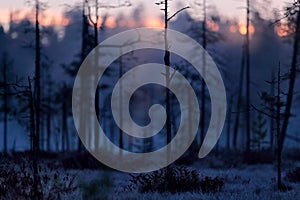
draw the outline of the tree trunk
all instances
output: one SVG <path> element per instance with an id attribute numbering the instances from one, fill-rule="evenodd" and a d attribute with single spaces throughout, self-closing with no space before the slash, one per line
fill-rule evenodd
<path id="1" fill-rule="evenodd" d="M 85 13 L 85 0 L 83 1 L 82 16 L 82 33 L 81 37 L 82 41 L 81 46 L 81 63 L 83 62 L 88 52 L 87 46 L 88 48 L 89 33 L 88 26 L 89 28 L 88 20 Z M 79 103 L 79 110 L 80 108 L 79 114 L 80 112 L 79 119 L 80 120 L 79 127 L 80 133 L 86 133 L 86 125 L 85 121 L 86 119 L 80 114 L 84 112 L 84 105 L 81 103 Z M 78 137 L 77 147 L 77 151 L 80 152 L 81 152 L 82 148 L 82 145 L 80 137 Z M 81 90 L 85 88 L 85 85 L 83 84 L 86 84 L 82 77 L 80 77 L 80 80 L 82 85 Z M 84 92 L 80 91 L 81 94 Z M 80 98 L 83 99 L 83 97 Z"/>
<path id="2" fill-rule="evenodd" d="M 282 148 L 281 144 L 280 127 L 280 107 L 280 92 L 281 94 L 280 83 L 280 64 L 279 65 L 278 69 L 277 92 L 277 103 L 276 108 L 277 106 L 276 112 L 277 112 L 276 116 L 277 134 L 277 173 L 278 185 L 278 189 L 281 189 L 282 184 L 281 183 L 281 156 Z"/>
<path id="3" fill-rule="evenodd" d="M 119 75 L 120 85 L 119 102 L 119 110 L 120 120 L 119 137 L 119 144 L 120 152 L 121 154 L 123 147 L 124 149 L 123 138 L 123 131 L 121 127 L 123 126 L 123 116 L 122 99 L 123 99 L 122 95 L 123 87 L 121 79 L 123 72 L 123 64 L 122 57 L 120 57 L 119 68 Z M 122 55 L 121 48 L 120 50 L 120 55 Z"/>
<path id="4" fill-rule="evenodd" d="M 204 18 L 202 24 L 202 46 L 204 50 L 203 51 L 202 56 L 203 74 L 201 86 L 201 112 L 200 131 L 200 144 L 203 142 L 205 133 L 205 127 L 206 101 L 205 81 L 204 79 L 206 75 L 205 76 L 206 60 L 206 52 L 205 52 L 207 44 L 206 31 L 207 33 L 206 26 L 206 0 L 203 0 L 203 12 Z"/>
<path id="5" fill-rule="evenodd" d="M 32 93 L 32 89 L 31 82 L 30 78 L 28 77 L 29 99 L 30 115 L 30 127 L 32 142 L 32 148 L 33 174 L 33 188 L 32 194 L 34 199 L 40 199 L 40 196 L 38 190 L 38 167 L 37 163 L 38 157 L 38 144 L 36 132 L 35 127 L 35 122 L 34 117 L 35 119 L 34 112 L 34 101 Z"/>
<path id="6" fill-rule="evenodd" d="M 166 95 L 166 112 L 167 116 L 166 123 L 167 135 L 166 144 L 168 144 L 171 140 L 172 135 L 171 131 L 171 118 L 170 101 L 170 97 L 169 88 L 168 90 L 170 83 L 170 73 L 169 69 L 170 65 L 170 56 L 167 31 L 168 27 L 168 0 L 165 0 L 164 6 L 164 21 L 165 25 L 164 34 L 165 50 L 164 61 L 166 72 L 165 77 L 166 75 L 166 87 L 165 91 Z M 171 152 L 170 148 L 167 156 L 168 160 Z"/>
<path id="7" fill-rule="evenodd" d="M 66 149 L 67 153 L 70 149 L 69 142 L 68 125 L 68 121 L 67 120 L 68 116 L 67 103 L 65 99 L 63 99 L 62 106 L 62 149 L 63 153 Z M 67 88 L 65 84 L 64 85 L 62 90 L 65 94 L 67 92 Z"/>
<path id="8" fill-rule="evenodd" d="M 3 142 L 4 144 L 3 153 L 5 157 L 7 154 L 7 128 L 8 110 L 8 100 L 7 96 L 8 94 L 8 90 L 7 86 L 4 85 L 7 84 L 7 70 L 8 64 L 6 59 L 6 55 L 4 55 L 3 58 L 3 75 L 4 89 L 3 104 L 4 102 L 3 109 L 4 113 L 3 120 Z"/>
<path id="9" fill-rule="evenodd" d="M 48 87 L 47 108 L 47 120 L 46 118 L 47 122 L 46 121 L 47 125 L 47 136 L 46 140 L 47 150 L 49 153 L 51 150 L 50 146 L 51 144 L 51 85 L 50 81 Z"/>
<path id="10" fill-rule="evenodd" d="M 250 0 L 247 0 L 247 24 L 246 43 L 246 107 L 247 105 L 246 114 L 246 150 L 247 152 L 250 151 L 250 143 L 251 135 L 250 125 L 251 121 L 250 110 L 251 101 L 250 100 L 251 96 L 250 87 L 250 36 L 249 30 L 250 22 Z"/>
<path id="11" fill-rule="evenodd" d="M 96 48 L 98 44 L 98 22 L 99 18 L 98 13 L 98 0 L 96 0 L 95 10 L 96 12 L 96 20 L 93 25 L 94 25 L 94 48 Z M 94 120 L 96 120 L 94 123 L 94 143 L 95 151 L 99 151 L 99 124 L 97 119 Z M 96 115 L 99 119 L 100 104 L 99 102 L 100 98 L 99 96 L 100 94 L 99 88 L 98 86 L 98 81 L 97 81 L 98 77 L 95 77 L 95 81 L 97 82 L 95 85 L 97 85 L 95 96 L 95 105 Z M 97 51 L 95 51 L 95 67 L 98 68 L 98 51 L 97 49 L 93 49 Z"/>
<path id="12" fill-rule="evenodd" d="M 40 1 L 36 0 L 36 12 L 35 21 L 36 19 L 35 28 L 36 28 L 35 33 L 35 40 L 36 38 L 35 45 L 36 58 L 35 63 L 35 90 L 36 95 L 35 108 L 35 117 L 36 121 L 35 123 L 36 127 L 35 129 L 36 133 L 37 147 L 37 152 L 39 151 L 40 135 L 40 102 L 41 100 L 40 95 L 41 91 L 40 82 L 40 37 L 39 18 L 39 2 Z"/>
<path id="13" fill-rule="evenodd" d="M 230 97 L 229 104 L 228 116 L 227 123 L 227 131 L 226 144 L 226 148 L 228 152 L 230 149 L 230 141 L 231 127 L 231 123 L 232 107 L 233 95 Z"/>
<path id="14" fill-rule="evenodd" d="M 274 127 L 274 118 L 271 117 L 270 120 L 270 147 L 272 151 L 274 148 L 274 131 L 273 133 Z M 272 74 L 271 81 L 270 90 L 270 94 L 273 96 L 275 96 L 274 91 L 275 84 L 274 80 L 275 80 L 274 74 L 274 70 L 272 67 Z M 271 101 L 271 109 L 275 108 L 274 107 L 274 103 L 275 102 Z"/>
<path id="15" fill-rule="evenodd" d="M 242 99 L 242 91 L 244 79 L 244 75 L 245 57 L 245 44 L 244 42 L 242 53 L 241 65 L 240 76 L 239 76 L 240 78 L 238 88 L 237 106 L 237 110 L 234 127 L 233 143 L 233 147 L 236 148 L 237 146 L 237 138 L 239 129 L 240 121 L 240 115 Z"/>
<path id="16" fill-rule="evenodd" d="M 290 71 L 289 77 L 290 75 L 289 83 L 289 87 L 287 96 L 286 105 L 284 113 L 284 119 L 281 131 L 281 136 L 280 140 L 281 144 L 279 144 L 283 147 L 289 122 L 289 117 L 290 119 L 292 105 L 294 89 L 295 85 L 297 69 L 297 61 L 299 49 L 300 29 L 300 12 L 297 13 L 297 17 L 296 26 L 297 26 L 295 34 L 293 50 L 293 54 L 291 66 Z"/>

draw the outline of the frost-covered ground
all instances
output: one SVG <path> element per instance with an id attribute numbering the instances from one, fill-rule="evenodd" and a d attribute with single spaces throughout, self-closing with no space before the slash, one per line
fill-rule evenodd
<path id="1" fill-rule="evenodd" d="M 255 200 L 260 199 L 264 200 L 269 199 L 282 199 L 293 200 L 300 199 L 300 184 L 291 183 L 286 181 L 284 182 L 293 188 L 290 191 L 282 192 L 277 191 L 276 186 L 276 169 L 274 165 L 244 165 L 237 168 L 217 169 L 204 168 L 193 166 L 198 169 L 201 175 L 205 175 L 214 177 L 215 176 L 223 177 L 225 181 L 225 184 L 221 192 L 218 192 L 213 194 L 189 193 L 191 192 L 175 194 L 165 193 L 161 194 L 157 193 L 141 193 L 137 191 L 124 191 L 124 186 L 128 185 L 130 178 L 129 174 L 117 172 L 107 171 L 84 170 L 79 172 L 77 178 L 82 191 L 85 198 L 106 199 L 135 199 L 139 200 L 144 199 L 211 199 L 232 199 L 236 200 L 255 199 Z M 296 164 L 295 163 L 285 168 L 288 169 Z M 285 172 L 283 172 L 283 177 L 285 176 Z M 86 191 L 88 187 L 90 190 Z"/>

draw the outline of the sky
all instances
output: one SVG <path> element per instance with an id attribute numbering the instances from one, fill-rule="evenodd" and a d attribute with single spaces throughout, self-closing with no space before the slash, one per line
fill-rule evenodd
<path id="1" fill-rule="evenodd" d="M 212 11 L 217 10 L 220 14 L 229 18 L 236 18 L 240 20 L 243 20 L 245 14 L 245 10 L 241 7 L 245 7 L 247 1 L 243 0 L 207 0 L 207 5 L 214 5 L 216 9 L 208 8 Z M 148 17 L 157 17 L 162 13 L 159 9 L 157 5 L 155 5 L 156 0 L 130 0 L 132 6 L 128 8 L 112 9 L 104 9 L 100 10 L 100 13 L 106 13 L 113 16 L 121 12 L 129 15 L 137 7 L 143 5 L 145 11 L 144 15 Z M 43 1 L 48 3 L 47 4 L 46 14 L 49 19 L 49 24 L 51 19 L 51 21 L 56 21 L 55 24 L 64 24 L 65 22 L 61 19 L 63 11 L 69 9 L 68 5 L 72 6 L 76 5 L 80 5 L 82 1 L 74 0 L 55 0 L 47 1 Z M 0 23 L 5 26 L 9 20 L 9 12 L 14 11 L 21 10 L 24 14 L 24 10 L 29 10 L 30 6 L 25 4 L 26 0 L 12 0 L 8 1 L 4 0 L 0 0 Z M 195 0 L 174 0 L 170 1 L 171 6 L 169 10 L 173 10 L 174 12 L 180 8 L 187 6 L 192 7 L 188 10 L 192 15 L 199 12 L 199 7 L 195 4 Z M 270 1 L 267 8 L 270 9 L 270 14 L 273 8 L 282 8 L 285 2 L 290 2 L 293 0 L 264 0 L 265 1 Z M 101 2 L 108 2 L 115 5 L 126 0 L 107 0 Z M 257 2 L 252 0 L 254 6 L 259 7 L 259 2 L 264 1 L 262 0 L 256 0 Z M 202 3 L 202 0 L 198 1 Z M 52 19 L 56 18 L 55 20 Z"/>

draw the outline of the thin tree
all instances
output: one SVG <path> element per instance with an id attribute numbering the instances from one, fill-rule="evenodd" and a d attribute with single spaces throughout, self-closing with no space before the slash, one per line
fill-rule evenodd
<path id="1" fill-rule="evenodd" d="M 284 14 L 287 16 L 292 16 L 296 14 L 296 30 L 294 38 L 293 51 L 292 63 L 291 63 L 289 75 L 289 85 L 286 102 L 286 105 L 284 113 L 284 120 L 282 125 L 280 141 L 282 147 L 283 146 L 287 131 L 289 122 L 289 119 L 291 115 L 292 103 L 293 103 L 294 89 L 295 86 L 297 69 L 298 61 L 297 62 L 299 51 L 300 30 L 300 14 L 299 10 L 300 6 L 300 1 L 298 0 L 293 3 L 292 7 L 291 7 L 287 9 L 287 13 Z"/>
<path id="2" fill-rule="evenodd" d="M 64 98 L 60 100 L 63 102 L 61 102 L 62 118 L 62 137 L 62 152 L 69 151 L 70 149 L 69 141 L 68 126 L 68 114 L 67 99 Z M 61 89 L 62 93 L 69 97 L 68 90 L 66 84 L 67 83 L 64 83 L 62 88 Z"/>
<path id="3" fill-rule="evenodd" d="M 168 17 L 169 9 L 168 11 L 169 5 L 168 6 L 169 1 L 167 0 L 163 0 L 165 1 L 160 1 L 155 4 L 158 5 L 163 5 L 163 8 L 161 9 L 164 13 L 164 42 L 165 50 L 164 57 L 164 61 L 166 73 L 165 72 L 166 82 L 166 86 L 165 90 L 166 98 L 166 112 L 167 116 L 166 123 L 167 134 L 166 143 L 167 145 L 171 140 L 172 136 L 171 113 L 170 100 L 170 96 L 169 87 L 172 75 L 170 75 L 170 68 L 169 70 L 170 64 L 170 55 L 168 39 L 168 25 L 169 21 L 182 11 L 190 7 L 188 6 L 183 8 L 174 13 L 172 16 Z M 168 156 L 169 158 L 170 153 L 169 151 Z"/>
<path id="4" fill-rule="evenodd" d="M 7 52 L 4 52 L 2 56 L 2 81 L 1 85 L 2 85 L 4 91 L 2 97 L 3 95 L 3 109 L 2 107 L 3 115 L 3 154 L 6 155 L 7 153 L 7 142 L 8 124 L 9 106 L 9 101 L 8 97 L 9 93 L 8 80 L 8 73 L 9 69 L 8 68 L 12 67 L 12 60 L 9 60 Z"/>
<path id="5" fill-rule="evenodd" d="M 46 115 L 46 129 L 47 133 L 46 140 L 46 148 L 49 153 L 51 150 L 51 133 L 52 129 L 51 122 L 52 112 L 53 110 L 51 102 L 52 102 L 52 85 L 53 83 L 51 79 L 51 75 L 49 74 L 48 73 L 47 80 L 47 97 L 46 102 L 47 106 Z"/>
<path id="6" fill-rule="evenodd" d="M 280 93 L 281 95 L 281 83 L 280 66 L 280 62 L 278 67 L 277 82 L 277 93 L 276 112 L 276 120 L 277 138 L 277 173 L 278 185 L 278 189 L 280 189 L 282 188 L 281 177 L 281 156 L 282 150 L 281 135 L 280 127 L 281 109 L 280 105 L 281 101 Z"/>
<path id="7" fill-rule="evenodd" d="M 120 3 L 119 1 L 119 4 L 115 6 L 113 5 L 100 5 L 99 1 L 95 0 L 94 11 L 94 15 L 95 19 L 92 19 L 92 13 L 91 8 L 88 4 L 88 16 L 89 20 L 93 27 L 94 31 L 94 42 L 93 47 L 96 48 L 98 44 L 99 18 L 99 9 L 102 8 L 106 8 L 106 9 L 110 8 L 114 8 L 127 7 L 132 5 L 129 1 L 125 1 L 125 3 Z M 98 122 L 97 124 L 95 120 L 94 125 L 94 141 L 95 151 L 99 150 L 99 127 Z M 95 99 L 95 104 L 96 116 L 99 117 L 100 105 L 100 89 L 99 87 L 96 88 Z M 95 51 L 95 64 L 94 62 L 95 67 L 98 67 L 98 51 Z M 120 136 L 120 147 L 122 150 L 123 146 L 123 138 L 124 137 Z M 106 19 L 106 15 L 103 19 L 102 25 L 100 27 L 101 29 L 105 25 Z M 97 77 L 95 77 L 96 85 L 98 86 L 98 81 Z M 87 5 L 89 2 L 89 0 L 86 0 Z"/>
<path id="8" fill-rule="evenodd" d="M 246 35 L 246 44 L 245 48 L 246 60 L 246 104 L 247 108 L 246 113 L 246 151 L 250 151 L 251 133 L 251 129 L 250 125 L 251 121 L 250 108 L 251 103 L 250 98 L 251 98 L 250 85 L 250 33 L 249 29 L 250 25 L 250 0 L 247 0 L 247 6 L 246 25 L 246 30 L 247 28 Z"/>
<path id="9" fill-rule="evenodd" d="M 262 104 L 264 105 L 263 109 L 259 109 L 252 105 L 253 108 L 260 113 L 270 118 L 275 119 L 276 123 L 276 144 L 277 166 L 277 186 L 279 190 L 284 189 L 283 187 L 281 175 L 282 151 L 283 148 L 281 140 L 281 121 L 284 117 L 285 119 L 285 114 L 281 112 L 281 108 L 285 105 L 284 104 L 281 99 L 281 93 L 282 95 L 281 86 L 281 69 L 280 62 L 278 65 L 277 80 L 266 81 L 272 84 L 277 83 L 276 87 L 277 91 L 276 97 L 272 94 L 268 94 L 264 91 L 261 95 L 261 99 L 266 103 Z"/>
<path id="10" fill-rule="evenodd" d="M 200 131 L 200 142 L 202 143 L 204 139 L 205 129 L 205 123 L 206 105 L 206 98 L 205 81 L 204 79 L 206 75 L 205 76 L 206 66 L 206 53 L 204 50 L 202 53 L 202 54 L 203 76 L 201 86 L 201 112 Z M 202 46 L 205 51 L 207 47 L 207 32 L 206 23 L 207 19 L 206 4 L 206 0 L 203 0 L 203 12 L 202 31 Z"/>
<path id="11" fill-rule="evenodd" d="M 89 12 L 88 15 L 90 23 L 93 25 L 94 33 L 94 40 L 93 47 L 96 48 L 98 44 L 98 30 L 99 16 L 98 11 L 99 13 L 99 5 L 98 0 L 95 0 L 95 6 L 94 4 L 95 14 L 95 19 L 93 20 L 91 16 L 91 8 L 89 5 L 88 8 Z M 98 85 L 98 80 L 96 76 L 95 78 L 96 84 L 97 86 L 95 96 L 95 106 L 96 116 L 99 117 L 99 110 L 100 112 L 99 101 L 100 98 L 99 93 L 100 93 Z M 94 124 L 94 142 L 95 150 L 97 151 L 99 148 L 99 127 L 95 120 Z M 95 51 L 95 55 L 94 64 L 97 69 L 98 66 L 98 51 Z M 94 119 L 96 120 L 98 119 Z"/>
<path id="12" fill-rule="evenodd" d="M 39 196 L 38 187 L 38 148 L 38 141 L 35 122 L 37 122 L 34 120 L 35 116 L 34 100 L 32 90 L 32 86 L 30 78 L 28 76 L 29 99 L 30 115 L 30 127 L 32 142 L 32 151 L 33 169 L 33 175 L 34 179 L 33 186 L 33 195 L 34 199 L 38 199 L 40 195 Z"/>
<path id="13" fill-rule="evenodd" d="M 273 150 L 274 142 L 274 118 L 270 118 L 270 127 L 269 129 L 270 133 L 269 131 L 270 137 L 270 146 L 271 150 Z M 274 96 L 275 82 L 273 81 L 270 84 L 270 94 Z M 272 70 L 271 80 L 273 80 L 275 79 L 275 75 L 273 67 Z M 274 103 L 276 102 L 272 101 L 271 101 L 270 105 L 272 109 L 274 107 Z"/>
<path id="14" fill-rule="evenodd" d="M 86 12 L 87 4 L 86 0 L 83 0 L 82 5 L 82 17 L 81 38 L 81 50 L 76 55 L 76 60 L 72 61 L 70 64 L 66 65 L 65 64 L 61 65 L 70 77 L 74 78 L 76 75 L 81 64 L 84 60 L 93 47 L 94 45 L 94 39 L 89 29 L 89 22 L 88 15 Z M 80 132 L 86 132 L 87 128 L 87 124 L 89 119 L 86 118 L 81 115 L 79 115 L 79 121 L 80 119 L 79 128 Z M 77 152 L 81 152 L 82 148 L 82 144 L 80 138 L 81 137 L 78 137 L 77 144 Z M 82 113 L 84 112 L 84 104 L 81 103 L 79 106 L 79 112 Z M 80 88 L 85 88 L 88 86 L 87 85 L 86 81 L 82 81 L 83 86 Z M 79 76 L 80 80 L 84 78 Z"/>
<path id="15" fill-rule="evenodd" d="M 251 129 L 250 122 L 251 124 L 250 108 L 251 103 L 250 98 L 251 98 L 250 93 L 251 95 L 250 88 L 250 30 L 249 32 L 250 26 L 250 0 L 247 0 L 246 3 L 247 4 L 246 11 L 246 32 L 243 46 L 242 57 L 241 62 L 240 77 L 238 88 L 237 110 L 237 114 L 235 119 L 234 132 L 233 141 L 233 145 L 236 149 L 237 143 L 237 139 L 238 131 L 240 124 L 240 117 L 242 98 L 243 86 L 244 78 L 244 74 L 245 72 L 246 80 L 246 111 L 245 109 L 246 117 L 246 151 L 250 151 L 251 135 Z"/>
<path id="16" fill-rule="evenodd" d="M 40 69 L 41 69 L 40 64 L 40 29 L 39 20 L 40 8 L 40 4 L 39 0 L 35 0 L 35 54 L 35 93 L 36 97 L 34 103 L 35 101 L 35 120 L 36 120 L 35 124 L 36 128 L 35 129 L 36 133 L 37 147 L 37 152 L 39 151 L 40 129 L 40 120 L 41 100 L 41 91 L 40 78 L 41 74 Z"/>
<path id="17" fill-rule="evenodd" d="M 244 68 L 245 58 L 245 41 L 244 44 L 242 48 L 242 54 L 241 65 L 239 79 L 238 89 L 237 106 L 236 116 L 234 125 L 233 136 L 233 147 L 236 148 L 237 146 L 237 140 L 240 123 L 240 116 L 242 101 L 243 81 L 244 83 L 244 72 L 245 66 Z"/>
<path id="18" fill-rule="evenodd" d="M 231 126 L 232 110 L 233 98 L 233 94 L 230 98 L 229 103 L 229 107 L 227 117 L 228 115 L 227 122 L 227 128 L 226 143 L 226 148 L 228 152 L 230 149 L 230 140 Z"/>
<path id="19" fill-rule="evenodd" d="M 89 33 L 88 24 L 88 20 L 86 16 L 85 9 L 86 5 L 85 0 L 83 0 L 82 11 L 82 20 L 81 39 L 81 47 L 80 58 L 80 62 L 81 64 L 84 60 L 87 54 L 87 50 L 89 38 L 88 39 Z M 82 132 L 84 132 L 86 128 L 85 125 L 85 118 L 80 115 L 79 114 L 80 120 L 80 125 L 79 130 Z M 80 138 L 81 137 L 78 137 L 77 150 L 79 152 L 80 152 L 82 148 L 82 144 Z M 80 113 L 82 113 L 84 108 L 83 109 L 83 104 L 80 104 Z M 76 69 L 79 65 L 78 62 L 77 64 L 76 62 Z M 83 81 L 82 84 L 84 84 Z M 82 81 L 82 76 L 81 79 Z M 82 90 L 81 93 L 82 95 Z"/>
<path id="20" fill-rule="evenodd" d="M 202 143 L 204 139 L 205 133 L 207 114 L 207 94 L 205 81 L 206 73 L 207 62 L 206 57 L 206 52 L 208 49 L 209 44 L 212 44 L 224 39 L 224 38 L 221 33 L 214 30 L 209 30 L 211 29 L 207 26 L 208 18 L 209 18 L 208 14 L 209 8 L 208 3 L 206 0 L 202 0 L 201 3 L 197 1 L 193 3 L 201 9 L 197 9 L 197 13 L 201 13 L 202 15 L 201 23 L 196 23 L 192 24 L 191 31 L 192 29 L 192 34 L 196 34 L 195 35 L 194 37 L 201 40 L 201 43 L 204 50 L 200 56 L 202 56 L 202 76 L 203 76 L 201 81 L 200 92 L 201 103 L 200 105 L 201 109 L 200 128 L 199 140 L 200 144 Z M 218 21 L 220 17 L 212 15 L 210 20 L 214 23 Z M 196 25 L 200 24 L 201 26 L 200 28 Z M 213 56 L 218 56 L 216 52 Z M 224 56 L 222 56 L 223 60 Z"/>

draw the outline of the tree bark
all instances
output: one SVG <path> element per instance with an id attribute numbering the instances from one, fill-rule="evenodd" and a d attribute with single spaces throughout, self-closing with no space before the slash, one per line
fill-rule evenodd
<path id="1" fill-rule="evenodd" d="M 272 151 L 274 148 L 274 131 L 273 133 L 274 127 L 274 118 L 271 117 L 270 120 L 270 147 Z M 270 89 L 270 93 L 273 97 L 275 95 L 274 92 L 275 83 L 274 80 L 275 79 L 274 74 L 274 70 L 272 67 L 272 73 L 271 82 Z M 271 101 L 271 109 L 275 108 L 274 107 L 274 103 L 275 102 Z"/>
<path id="2" fill-rule="evenodd" d="M 36 92 L 35 111 L 35 118 L 36 122 L 35 123 L 36 127 L 35 129 L 36 133 L 37 147 L 37 152 L 39 152 L 40 136 L 40 103 L 41 99 L 40 95 L 41 91 L 40 82 L 40 36 L 39 17 L 39 10 L 40 10 L 39 6 L 39 2 L 40 1 L 36 0 L 36 10 L 35 21 L 36 19 L 35 28 L 35 50 L 36 54 L 35 67 L 35 88 Z"/>
<path id="3" fill-rule="evenodd" d="M 204 139 L 205 129 L 205 123 L 206 105 L 206 96 L 205 85 L 205 81 L 204 79 L 206 75 L 205 76 L 206 66 L 206 53 L 205 51 L 207 46 L 207 42 L 206 31 L 207 33 L 206 26 L 206 0 L 203 0 L 203 12 L 204 18 L 202 24 L 202 46 L 204 50 L 203 51 L 202 56 L 203 74 L 201 86 L 201 112 L 200 131 L 200 144 L 202 143 Z"/>
<path id="4" fill-rule="evenodd" d="M 230 149 L 230 139 L 231 129 L 231 125 L 232 107 L 233 96 L 231 96 L 229 102 L 228 118 L 227 121 L 227 131 L 226 144 L 226 148 L 228 152 Z"/>
<path id="5" fill-rule="evenodd" d="M 236 148 L 237 146 L 237 139 L 240 122 L 240 114 L 242 99 L 242 92 L 244 79 L 244 75 L 245 57 L 245 43 L 244 43 L 242 51 L 243 52 L 242 55 L 241 63 L 240 76 L 239 76 L 240 78 L 238 88 L 237 108 L 237 110 L 234 127 L 233 138 L 233 147 Z"/>
<path id="6" fill-rule="evenodd" d="M 277 103 L 276 108 L 277 106 L 276 113 L 277 113 L 276 116 L 277 134 L 277 173 L 278 185 L 278 189 L 281 189 L 282 184 L 281 183 L 281 157 L 282 147 L 281 143 L 280 128 L 280 120 L 281 116 L 280 109 L 280 96 L 281 90 L 280 88 L 281 84 L 280 77 L 280 63 L 278 69 L 277 92 Z"/>
<path id="7" fill-rule="evenodd" d="M 293 54 L 291 66 L 290 71 L 289 77 L 290 75 L 289 83 L 289 87 L 287 96 L 286 105 L 284 113 L 284 119 L 281 131 L 280 141 L 281 143 L 280 145 L 283 147 L 286 135 L 289 122 L 289 120 L 291 113 L 292 104 L 293 100 L 295 83 L 296 79 L 297 67 L 297 61 L 299 50 L 300 29 L 300 12 L 298 12 L 297 15 L 296 26 L 297 26 L 295 34 L 293 50 Z"/>
<path id="8" fill-rule="evenodd" d="M 46 124 L 47 128 L 47 136 L 46 140 L 47 150 L 49 153 L 51 150 L 51 146 L 50 148 L 51 144 L 51 92 L 52 94 L 51 87 L 51 83 L 49 80 L 48 84 L 48 88 L 47 101 L 47 117 L 46 122 L 47 120 Z"/>
<path id="9" fill-rule="evenodd" d="M 250 151 L 250 145 L 251 133 L 250 126 L 251 122 L 250 109 L 251 102 L 250 97 L 251 99 L 250 84 L 250 35 L 249 31 L 250 21 L 250 0 L 247 0 L 247 22 L 246 45 L 246 107 L 247 105 L 246 112 L 246 150 L 247 152 Z"/>
<path id="10" fill-rule="evenodd" d="M 3 146 L 3 153 L 5 157 L 7 154 L 7 131 L 8 107 L 8 100 L 7 96 L 8 94 L 8 90 L 7 86 L 4 86 L 4 93 L 3 100 L 4 105 L 3 110 L 4 111 L 3 114 L 4 114 L 3 118 Z M 7 83 L 7 69 L 8 65 L 6 57 L 6 55 L 4 55 L 3 58 L 3 79 L 4 85 Z"/>
<path id="11" fill-rule="evenodd" d="M 165 91 L 166 95 L 166 111 L 167 117 L 166 121 L 167 137 L 166 144 L 168 144 L 171 140 L 172 135 L 171 130 L 172 132 L 171 125 L 171 118 L 170 101 L 170 97 L 169 88 L 168 90 L 170 83 L 170 73 L 169 69 L 170 65 L 170 56 L 168 40 L 168 35 L 167 31 L 168 27 L 168 0 L 165 0 L 164 7 L 164 21 L 165 25 L 164 34 L 165 50 L 164 61 L 166 72 L 165 77 L 166 75 L 166 87 Z M 169 153 L 168 151 L 168 160 L 170 155 L 171 149 Z"/>

